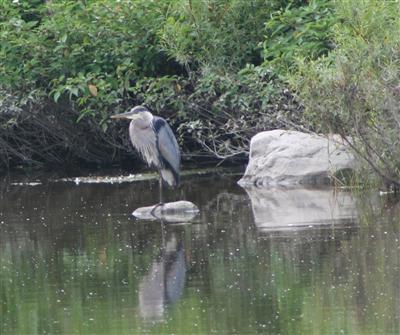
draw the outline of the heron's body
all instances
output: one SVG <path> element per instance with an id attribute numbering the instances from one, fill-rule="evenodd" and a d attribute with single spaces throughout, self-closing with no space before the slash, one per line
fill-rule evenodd
<path id="1" fill-rule="evenodd" d="M 179 183 L 180 158 L 179 147 L 172 131 L 169 125 L 163 118 L 151 115 L 150 121 L 140 122 L 137 120 L 133 120 L 130 122 L 129 131 L 131 141 L 134 148 L 136 148 L 148 165 L 156 168 L 160 173 L 163 180 L 167 182 L 171 186 L 177 186 Z"/>
<path id="2" fill-rule="evenodd" d="M 154 116 L 144 107 L 140 106 L 136 106 L 128 112 L 111 116 L 113 118 L 122 118 L 131 120 L 129 127 L 129 134 L 132 145 L 137 150 L 148 165 L 156 168 L 160 174 L 160 202 L 162 202 L 162 180 L 174 187 L 179 184 L 180 162 L 180 153 L 178 144 L 172 131 L 166 120 L 160 117 Z"/>

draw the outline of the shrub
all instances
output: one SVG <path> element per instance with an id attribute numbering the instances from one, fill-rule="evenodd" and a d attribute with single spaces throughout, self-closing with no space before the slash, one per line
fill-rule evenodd
<path id="1" fill-rule="evenodd" d="M 53 163 L 61 164 L 72 158 L 91 162 L 108 162 L 114 157 L 119 131 L 114 128 L 107 132 L 109 114 L 122 111 L 136 102 L 130 90 L 136 81 L 144 76 L 157 76 L 180 71 L 178 65 L 167 58 L 157 42 L 157 31 L 161 25 L 170 1 L 67 1 L 56 0 L 52 1 L 1 1 L 0 40 L 0 90 L 4 95 L 0 120 L 0 142 L 3 142 L 0 165 L 11 165 L 22 161 L 26 164 Z"/>
<path id="2" fill-rule="evenodd" d="M 53 1 L 33 6 L 22 6 L 17 2 L 12 5 L 3 5 L 7 11 L 6 18 L 1 24 L 2 32 L 1 36 L 3 42 L 0 55 L 2 62 L 3 83 L 7 84 L 8 88 L 21 94 L 30 94 L 36 89 L 52 97 L 57 103 L 61 98 L 70 101 L 81 111 L 81 117 L 91 115 L 101 116 L 101 121 L 108 117 L 108 111 L 128 97 L 132 82 L 143 76 L 163 75 L 176 66 L 167 59 L 158 45 L 156 33 L 163 21 L 163 16 L 169 5 L 168 1 L 157 2 L 153 1 L 128 1 L 116 2 L 103 0 L 99 1 Z M 41 17 L 36 20 L 24 21 L 26 7 L 31 11 L 34 7 Z"/>
<path id="3" fill-rule="evenodd" d="M 270 19 L 265 22 L 265 39 L 263 43 L 263 56 L 265 60 L 264 66 L 268 66 L 274 69 L 278 73 L 284 75 L 288 72 L 296 70 L 297 59 L 300 58 L 309 60 L 316 59 L 326 54 L 334 48 L 333 37 L 333 27 L 338 22 L 338 18 L 335 13 L 333 2 L 328 0 L 314 0 L 306 4 L 291 2 L 283 9 L 274 11 L 271 15 Z"/>
<path id="4" fill-rule="evenodd" d="M 396 2 L 370 1 L 349 2 L 347 1 L 335 2 L 337 12 L 342 22 L 335 31 L 335 41 L 338 47 L 326 57 L 312 62 L 305 60 L 300 66 L 300 73 L 292 79 L 306 108 L 308 117 L 317 129 L 326 132 L 336 132 L 353 138 L 352 145 L 357 153 L 363 158 L 384 181 L 386 185 L 400 186 L 400 115 L 399 111 L 400 97 L 400 5 Z"/>
<path id="5" fill-rule="evenodd" d="M 161 44 L 168 55 L 187 68 L 189 72 L 210 68 L 222 72 L 236 71 L 248 64 L 258 65 L 262 62 L 261 45 L 264 38 L 262 27 L 274 9 L 287 1 L 272 1 L 254 0 L 250 1 L 234 0 L 222 0 L 184 1 L 180 0 L 174 2 L 171 6 L 165 23 L 159 32 Z"/>
<path id="6" fill-rule="evenodd" d="M 144 104 L 156 113 L 168 118 L 178 134 L 186 156 L 211 156 L 224 159 L 242 157 L 246 153 L 249 139 L 256 131 L 297 124 L 301 112 L 278 76 L 279 70 L 271 71 L 270 65 L 263 66 L 262 44 L 269 31 L 262 28 L 275 11 L 293 10 L 304 5 L 302 1 L 276 0 L 271 1 L 259 0 L 246 1 L 238 0 L 167 0 L 163 1 L 145 0 L 86 0 L 68 1 L 67 0 L 0 1 L 0 92 L 2 92 L 0 118 L 1 166 L 23 162 L 31 164 L 77 162 L 109 162 L 117 157 L 125 157 L 122 147 L 130 148 L 126 135 L 126 129 L 108 120 L 110 114 L 120 112 L 135 104 Z"/>

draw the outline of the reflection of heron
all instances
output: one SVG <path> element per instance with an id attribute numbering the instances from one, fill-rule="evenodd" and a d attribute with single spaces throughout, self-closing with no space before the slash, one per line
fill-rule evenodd
<path id="1" fill-rule="evenodd" d="M 178 240 L 174 234 L 165 242 L 163 239 L 163 250 L 160 258 L 154 261 L 148 274 L 144 277 L 139 285 L 139 306 L 142 317 L 146 319 L 154 319 L 158 320 L 162 319 L 165 305 L 175 303 L 181 295 L 185 284 L 186 274 L 186 267 L 185 256 L 182 241 Z"/>
<path id="2" fill-rule="evenodd" d="M 175 137 L 171 129 L 166 120 L 160 117 L 154 116 L 144 106 L 136 106 L 128 112 L 111 116 L 114 119 L 127 119 L 131 120 L 129 128 L 129 134 L 132 144 L 139 152 L 149 166 L 153 166 L 158 169 L 160 177 L 159 181 L 160 193 L 160 203 L 162 203 L 162 187 L 163 181 L 174 187 L 179 184 L 180 160 L 180 151 Z"/>

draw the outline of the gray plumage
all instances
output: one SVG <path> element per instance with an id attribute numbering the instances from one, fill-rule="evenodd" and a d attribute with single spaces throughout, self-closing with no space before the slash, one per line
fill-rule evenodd
<path id="1" fill-rule="evenodd" d="M 153 116 L 144 106 L 136 106 L 128 112 L 111 116 L 115 119 L 119 118 L 130 119 L 129 132 L 130 139 L 133 146 L 140 154 L 147 164 L 156 168 L 160 174 L 160 197 L 161 199 L 162 185 L 161 178 L 171 186 L 176 186 L 179 184 L 180 162 L 180 153 L 178 144 L 172 130 L 164 118 Z"/>

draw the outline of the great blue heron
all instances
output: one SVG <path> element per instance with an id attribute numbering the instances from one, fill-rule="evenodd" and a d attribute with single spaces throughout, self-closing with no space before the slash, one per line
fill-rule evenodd
<path id="1" fill-rule="evenodd" d="M 129 111 L 121 114 L 112 115 L 111 118 L 116 119 L 126 119 L 131 120 L 129 128 L 129 134 L 132 145 L 141 155 L 144 160 L 148 165 L 156 168 L 159 173 L 160 204 L 163 203 L 162 193 L 163 181 L 174 187 L 178 186 L 179 182 L 180 164 L 180 153 L 178 144 L 172 131 L 166 120 L 161 117 L 155 116 L 145 107 L 141 106 L 136 106 Z"/>

